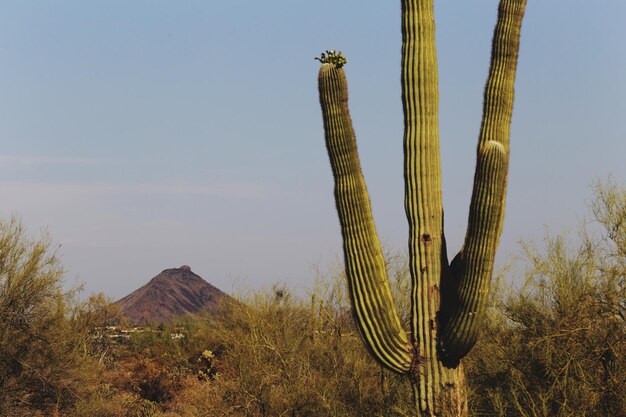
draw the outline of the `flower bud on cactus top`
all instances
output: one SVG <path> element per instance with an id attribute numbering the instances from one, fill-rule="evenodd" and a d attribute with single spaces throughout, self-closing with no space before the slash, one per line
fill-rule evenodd
<path id="1" fill-rule="evenodd" d="M 322 52 L 319 57 L 314 58 L 324 64 L 328 63 L 332 64 L 338 69 L 342 67 L 347 63 L 347 59 L 343 55 L 341 51 L 330 50 L 326 50 L 326 53 Z"/>

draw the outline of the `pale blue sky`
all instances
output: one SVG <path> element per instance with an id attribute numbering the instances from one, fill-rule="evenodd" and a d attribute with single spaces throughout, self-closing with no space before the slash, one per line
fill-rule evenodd
<path id="1" fill-rule="evenodd" d="M 87 291 L 102 291 L 115 298 L 126 295 L 163 269 L 189 263 L 194 271 L 222 289 L 257 288 L 281 281 L 294 288 L 313 287 L 315 264 L 324 270 L 341 256 L 340 235 L 332 194 L 332 177 L 325 150 L 316 83 L 318 63 L 312 59 L 325 49 L 341 49 L 348 57 L 351 110 L 379 232 L 389 248 L 405 249 L 407 229 L 403 208 L 400 78 L 400 2 L 343 0 L 293 1 L 72 1 L 0 1 L 0 170 L 1 216 L 19 215 L 33 234 L 46 227 L 60 248 L 68 283 L 84 282 Z M 512 150 L 506 219 L 498 260 L 518 252 L 518 240 L 541 240 L 546 225 L 556 232 L 575 225 L 585 213 L 592 180 L 609 176 L 622 185 L 626 177 L 626 24 L 626 1 L 529 0 L 523 31 L 512 131 Z M 474 155 L 497 0 L 464 2 L 438 2 L 437 11 L 444 200 L 450 256 L 457 251 L 464 234 L 474 163 Z"/>

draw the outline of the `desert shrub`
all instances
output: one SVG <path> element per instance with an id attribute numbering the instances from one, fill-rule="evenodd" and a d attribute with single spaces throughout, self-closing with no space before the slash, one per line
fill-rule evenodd
<path id="1" fill-rule="evenodd" d="M 525 245 L 525 256 L 528 266 L 523 289 L 498 297 L 485 326 L 484 335 L 468 360 L 471 406 L 477 416 L 545 417 L 552 416 L 626 416 L 626 370 L 624 362 L 626 350 L 626 190 L 609 184 L 596 186 L 596 199 L 592 206 L 593 222 L 584 226 L 577 243 L 568 243 L 563 236 L 547 237 L 543 249 Z"/>
<path id="2" fill-rule="evenodd" d="M 104 383 L 99 386 L 97 391 L 92 395 L 82 398 L 76 402 L 74 409 L 68 413 L 68 417 L 135 417 L 142 414 L 146 414 L 146 410 L 154 409 L 154 405 L 148 404 L 146 401 L 131 393 L 120 391 L 116 389 L 108 383 Z"/>
<path id="3" fill-rule="evenodd" d="M 186 361 L 164 354 L 163 356 L 154 358 L 143 357 L 136 355 L 130 355 L 119 358 L 111 368 L 107 371 L 106 380 L 117 390 L 131 394 L 141 399 L 160 405 L 172 400 L 177 393 L 182 389 L 186 377 L 191 373 Z"/>
<path id="4" fill-rule="evenodd" d="M 224 307 L 218 315 L 205 318 L 203 325 L 196 325 L 196 330 L 203 334 L 202 338 L 205 348 L 213 352 L 215 360 L 211 365 L 216 375 L 210 380 L 196 380 L 183 389 L 169 408 L 168 416 L 214 415 L 233 416 L 270 416 L 283 415 L 306 416 L 392 416 L 402 408 L 398 393 L 407 389 L 400 380 L 382 370 L 367 354 L 353 325 L 340 276 L 334 283 L 320 284 L 310 299 L 295 298 L 285 287 L 276 286 L 268 291 L 257 293 L 239 302 Z M 189 344 L 196 344 L 193 330 L 189 335 Z"/>
<path id="5" fill-rule="evenodd" d="M 195 374 L 198 379 L 202 381 L 208 381 L 213 380 L 219 375 L 217 369 L 216 359 L 214 354 L 209 350 L 205 350 L 197 359 L 194 364 Z"/>
<path id="6" fill-rule="evenodd" d="M 103 294 L 95 294 L 82 301 L 78 297 L 80 288 L 64 290 L 62 283 L 63 269 L 50 245 L 50 237 L 30 238 L 18 220 L 14 219 L 0 223 L 0 416 L 45 416 L 86 415 L 122 416 L 114 402 L 107 403 L 113 395 L 105 389 L 104 377 L 105 365 L 110 364 L 113 348 L 110 339 L 101 333 L 104 326 L 120 320 L 119 312 Z"/>
<path id="7" fill-rule="evenodd" d="M 106 395 L 98 394 L 90 396 L 77 402 L 76 407 L 67 414 L 68 417 L 156 417 L 162 415 L 157 404 L 132 394 L 122 392 L 115 395 Z"/>
<path id="8" fill-rule="evenodd" d="M 51 415 L 69 408 L 77 399 L 86 394 L 93 383 L 93 373 L 89 371 L 91 359 L 80 350 L 85 344 L 84 334 L 77 330 L 71 317 L 76 305 L 73 300 L 76 291 L 64 291 L 62 287 L 62 270 L 54 253 L 50 252 L 50 240 L 46 237 L 35 239 L 29 238 L 18 220 L 13 219 L 8 222 L 0 221 L 0 318 L 0 407 L 0 416 L 33 415 L 37 412 Z"/>

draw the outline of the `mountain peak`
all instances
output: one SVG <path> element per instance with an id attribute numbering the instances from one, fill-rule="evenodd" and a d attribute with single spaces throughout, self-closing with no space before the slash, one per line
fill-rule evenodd
<path id="1" fill-rule="evenodd" d="M 190 266 L 182 265 L 181 267 L 166 269 L 154 277 L 145 285 L 115 303 L 121 308 L 122 315 L 135 325 L 150 323 L 166 323 L 174 317 L 189 313 L 195 313 L 202 309 L 217 310 L 222 302 L 231 297 L 213 286 L 192 271 Z"/>
<path id="2" fill-rule="evenodd" d="M 195 275 L 192 271 L 190 266 L 188 265 L 183 265 L 178 268 L 171 268 L 165 269 L 161 272 L 164 273 L 170 273 L 174 272 L 187 273 L 191 273 Z"/>

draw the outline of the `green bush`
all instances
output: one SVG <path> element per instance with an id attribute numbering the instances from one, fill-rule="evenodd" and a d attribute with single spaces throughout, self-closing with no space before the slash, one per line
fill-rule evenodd
<path id="1" fill-rule="evenodd" d="M 468 377 L 472 391 L 470 397 L 475 416 L 547 417 L 576 416 L 626 416 L 626 368 L 624 362 L 626 350 L 626 191 L 610 184 L 596 186 L 596 199 L 592 206 L 593 222 L 584 227 L 576 244 L 568 244 L 563 236 L 545 238 L 545 248 L 540 250 L 530 245 L 525 245 L 525 257 L 529 266 L 522 290 L 495 298 L 495 306 L 485 326 L 485 335 L 470 358 Z"/>
<path id="2" fill-rule="evenodd" d="M 90 373 L 84 372 L 90 359 L 80 353 L 82 335 L 76 333 L 70 320 L 73 292 L 64 292 L 61 285 L 62 270 L 54 254 L 50 252 L 49 238 L 29 239 L 19 221 L 13 219 L 8 222 L 0 222 L 0 367 L 0 416 L 29 415 L 32 409 L 53 413 L 70 407 L 88 388 L 93 382 Z"/>

